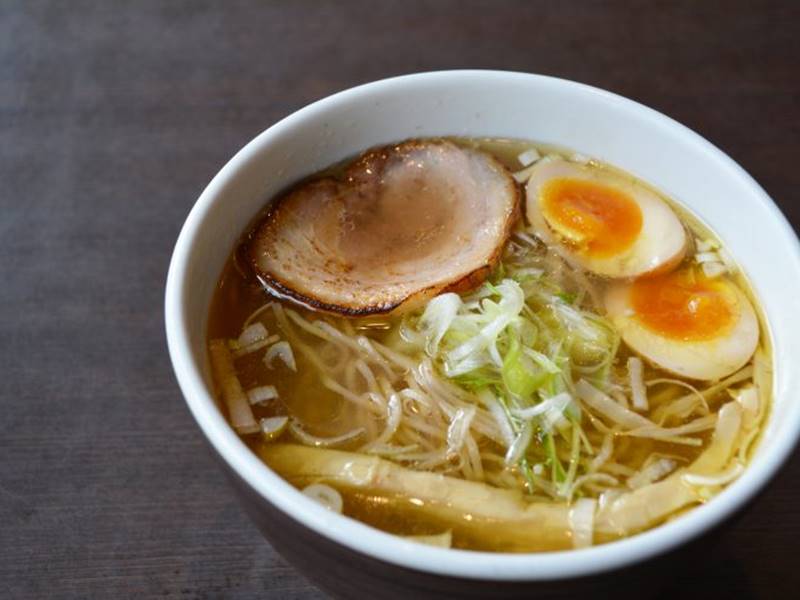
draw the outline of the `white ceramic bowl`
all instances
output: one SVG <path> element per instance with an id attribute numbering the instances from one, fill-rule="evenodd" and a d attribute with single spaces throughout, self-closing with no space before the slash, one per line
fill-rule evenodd
<path id="1" fill-rule="evenodd" d="M 570 579 L 617 569 L 669 551 L 717 525 L 738 510 L 763 487 L 789 455 L 800 433 L 800 370 L 792 368 L 800 353 L 800 255 L 797 238 L 778 209 L 756 182 L 731 159 L 699 135 L 663 115 L 625 98 L 574 82 L 527 74 L 491 71 L 451 71 L 410 75 L 371 83 L 333 95 L 301 109 L 260 134 L 230 160 L 205 189 L 186 220 L 174 250 L 166 288 L 166 327 L 171 360 L 185 399 L 205 436 L 232 474 L 255 519 L 280 551 L 329 589 L 346 595 L 358 586 L 373 586 L 383 598 L 391 587 L 399 596 L 408 584 L 398 580 L 416 581 L 416 591 L 454 593 L 449 583 L 470 580 L 499 583 Z M 248 222 L 274 194 L 303 177 L 372 146 L 413 137 L 442 135 L 512 137 L 559 145 L 608 162 L 633 173 L 688 207 L 717 232 L 753 283 L 768 320 L 775 355 L 774 404 L 760 445 L 745 474 L 710 502 L 665 525 L 624 540 L 579 551 L 512 555 L 436 549 L 411 543 L 326 511 L 269 470 L 236 436 L 212 399 L 206 352 L 206 323 L 210 300 L 225 260 Z"/>

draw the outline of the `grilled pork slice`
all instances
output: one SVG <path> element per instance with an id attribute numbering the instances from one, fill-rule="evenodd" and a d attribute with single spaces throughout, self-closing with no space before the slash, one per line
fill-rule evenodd
<path id="1" fill-rule="evenodd" d="M 348 167 L 343 176 L 322 178 L 301 184 L 276 201 L 264 221 L 254 230 L 247 252 L 260 281 L 272 291 L 319 310 L 348 315 L 375 314 L 416 307 L 429 298 L 446 291 L 464 291 L 480 284 L 496 263 L 519 212 L 519 190 L 508 171 L 490 155 L 445 141 L 409 141 L 367 152 Z"/>

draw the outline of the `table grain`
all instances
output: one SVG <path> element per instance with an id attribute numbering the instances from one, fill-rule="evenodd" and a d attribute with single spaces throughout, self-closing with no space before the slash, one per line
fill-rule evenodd
<path id="1" fill-rule="evenodd" d="M 799 2 L 567 2 L 467 1 L 213 2 L 0 1 L 0 596 L 4 598 L 319 598 L 322 594 L 273 552 L 242 513 L 184 405 L 168 362 L 161 304 L 169 256 L 183 219 L 207 182 L 236 150 L 273 122 L 309 102 L 352 85 L 401 73 L 451 68 L 496 68 L 543 73 L 578 80 L 626 95 L 666 113 L 706 136 L 744 166 L 776 200 L 796 228 L 800 223 L 800 59 Z M 772 485 L 728 533 L 720 550 L 690 569 L 678 565 L 663 598 L 791 598 L 799 595 L 800 463 L 796 454 Z"/>

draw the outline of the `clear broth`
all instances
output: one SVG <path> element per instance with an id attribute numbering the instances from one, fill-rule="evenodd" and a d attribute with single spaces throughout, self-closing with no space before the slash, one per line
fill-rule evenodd
<path id="1" fill-rule="evenodd" d="M 314 436 L 337 436 L 350 430 L 355 422 L 363 423 L 356 408 L 323 385 L 300 353 L 294 352 L 298 370 L 294 372 L 278 361 L 273 371 L 264 369 L 259 356 L 246 356 L 235 363 L 243 389 L 266 385 L 275 386 L 281 399 L 265 407 L 253 406 L 256 419 L 288 414 L 298 418 Z M 244 322 L 254 311 L 269 301 L 277 302 L 307 317 L 322 319 L 334 324 L 346 321 L 359 333 L 380 342 L 384 341 L 394 318 L 383 316 L 354 319 L 318 313 L 292 302 L 271 296 L 258 282 L 242 254 L 242 247 L 248 240 L 253 227 L 263 218 L 268 208 L 258 215 L 226 263 L 213 297 L 207 327 L 208 339 L 234 339 L 239 336 Z M 344 493 L 344 514 L 385 531 L 401 535 L 427 535 L 441 533 L 441 524 L 404 498 L 386 498 L 362 492 Z M 623 437 L 615 443 L 614 462 L 632 470 L 638 470 L 649 455 L 656 453 L 674 457 L 685 465 L 697 457 L 706 446 L 711 434 L 707 431 L 696 435 L 703 440 L 703 446 L 690 446 L 639 438 Z M 526 141 L 502 139 L 469 139 L 451 138 L 454 143 L 483 150 L 493 155 L 511 171 L 521 169 L 516 157 L 522 152 L 535 146 L 542 155 L 557 153 L 569 158 L 571 152 Z M 697 238 L 717 240 L 710 229 L 689 212 L 646 184 L 617 169 L 613 170 L 654 191 L 670 205 Z M 491 539 L 476 538 L 466 531 L 453 531 L 453 547 L 477 550 L 500 550 Z M 738 271 L 732 279 L 746 292 L 759 314 L 762 348 L 769 350 L 767 331 L 757 303 L 745 277 Z M 651 410 L 677 396 L 664 386 L 656 386 L 649 391 L 655 402 Z M 255 453 L 266 442 L 258 435 L 249 435 L 242 438 Z M 279 329 L 271 311 L 266 311 L 262 320 L 270 333 Z M 340 173 L 349 160 L 315 175 L 335 175 Z M 617 364 L 623 364 L 630 354 L 623 343 L 617 355 Z M 646 366 L 646 378 L 673 376 Z M 719 396 L 710 401 L 712 412 L 719 407 L 721 400 Z M 481 449 L 492 446 L 493 442 L 483 439 Z M 599 446 L 600 439 L 593 435 L 590 442 Z M 503 452 L 502 447 L 491 450 Z"/>

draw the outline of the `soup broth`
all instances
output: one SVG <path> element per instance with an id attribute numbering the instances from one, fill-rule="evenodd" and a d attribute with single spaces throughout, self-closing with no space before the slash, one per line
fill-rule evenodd
<path id="1" fill-rule="evenodd" d="M 751 453 L 769 406 L 771 358 L 763 325 L 759 328 L 757 349 L 722 375 L 709 363 L 707 376 L 681 374 L 683 355 L 702 356 L 690 331 L 658 332 L 628 307 L 615 314 L 609 305 L 615 286 L 627 289 L 661 273 L 616 277 L 592 271 L 606 269 L 566 227 L 608 228 L 606 215 L 584 211 L 585 196 L 564 227 L 551 219 L 558 242 L 540 237 L 524 210 L 485 281 L 456 294 L 446 292 L 403 311 L 352 317 L 316 310 L 263 283 L 247 254 L 258 226 L 270 215 L 270 206 L 258 215 L 225 265 L 209 311 L 208 336 L 220 404 L 247 445 L 290 482 L 332 509 L 385 531 L 441 546 L 494 551 L 546 551 L 606 542 L 656 526 L 713 497 L 740 473 Z M 536 166 L 547 160 L 608 174 L 660 199 L 677 217 L 688 238 L 687 250 L 665 270 L 686 274 L 688 302 L 657 288 L 654 301 L 694 314 L 719 297 L 758 306 L 745 279 L 712 232 L 687 211 L 627 173 L 568 151 L 525 141 L 498 139 L 451 139 L 452 144 L 489 154 L 516 176 L 520 191 L 531 193 Z M 726 346 L 736 355 L 740 325 L 724 311 Z M 344 177 L 351 160 L 314 176 Z M 638 208 L 647 224 L 649 205 L 643 201 Z"/>

